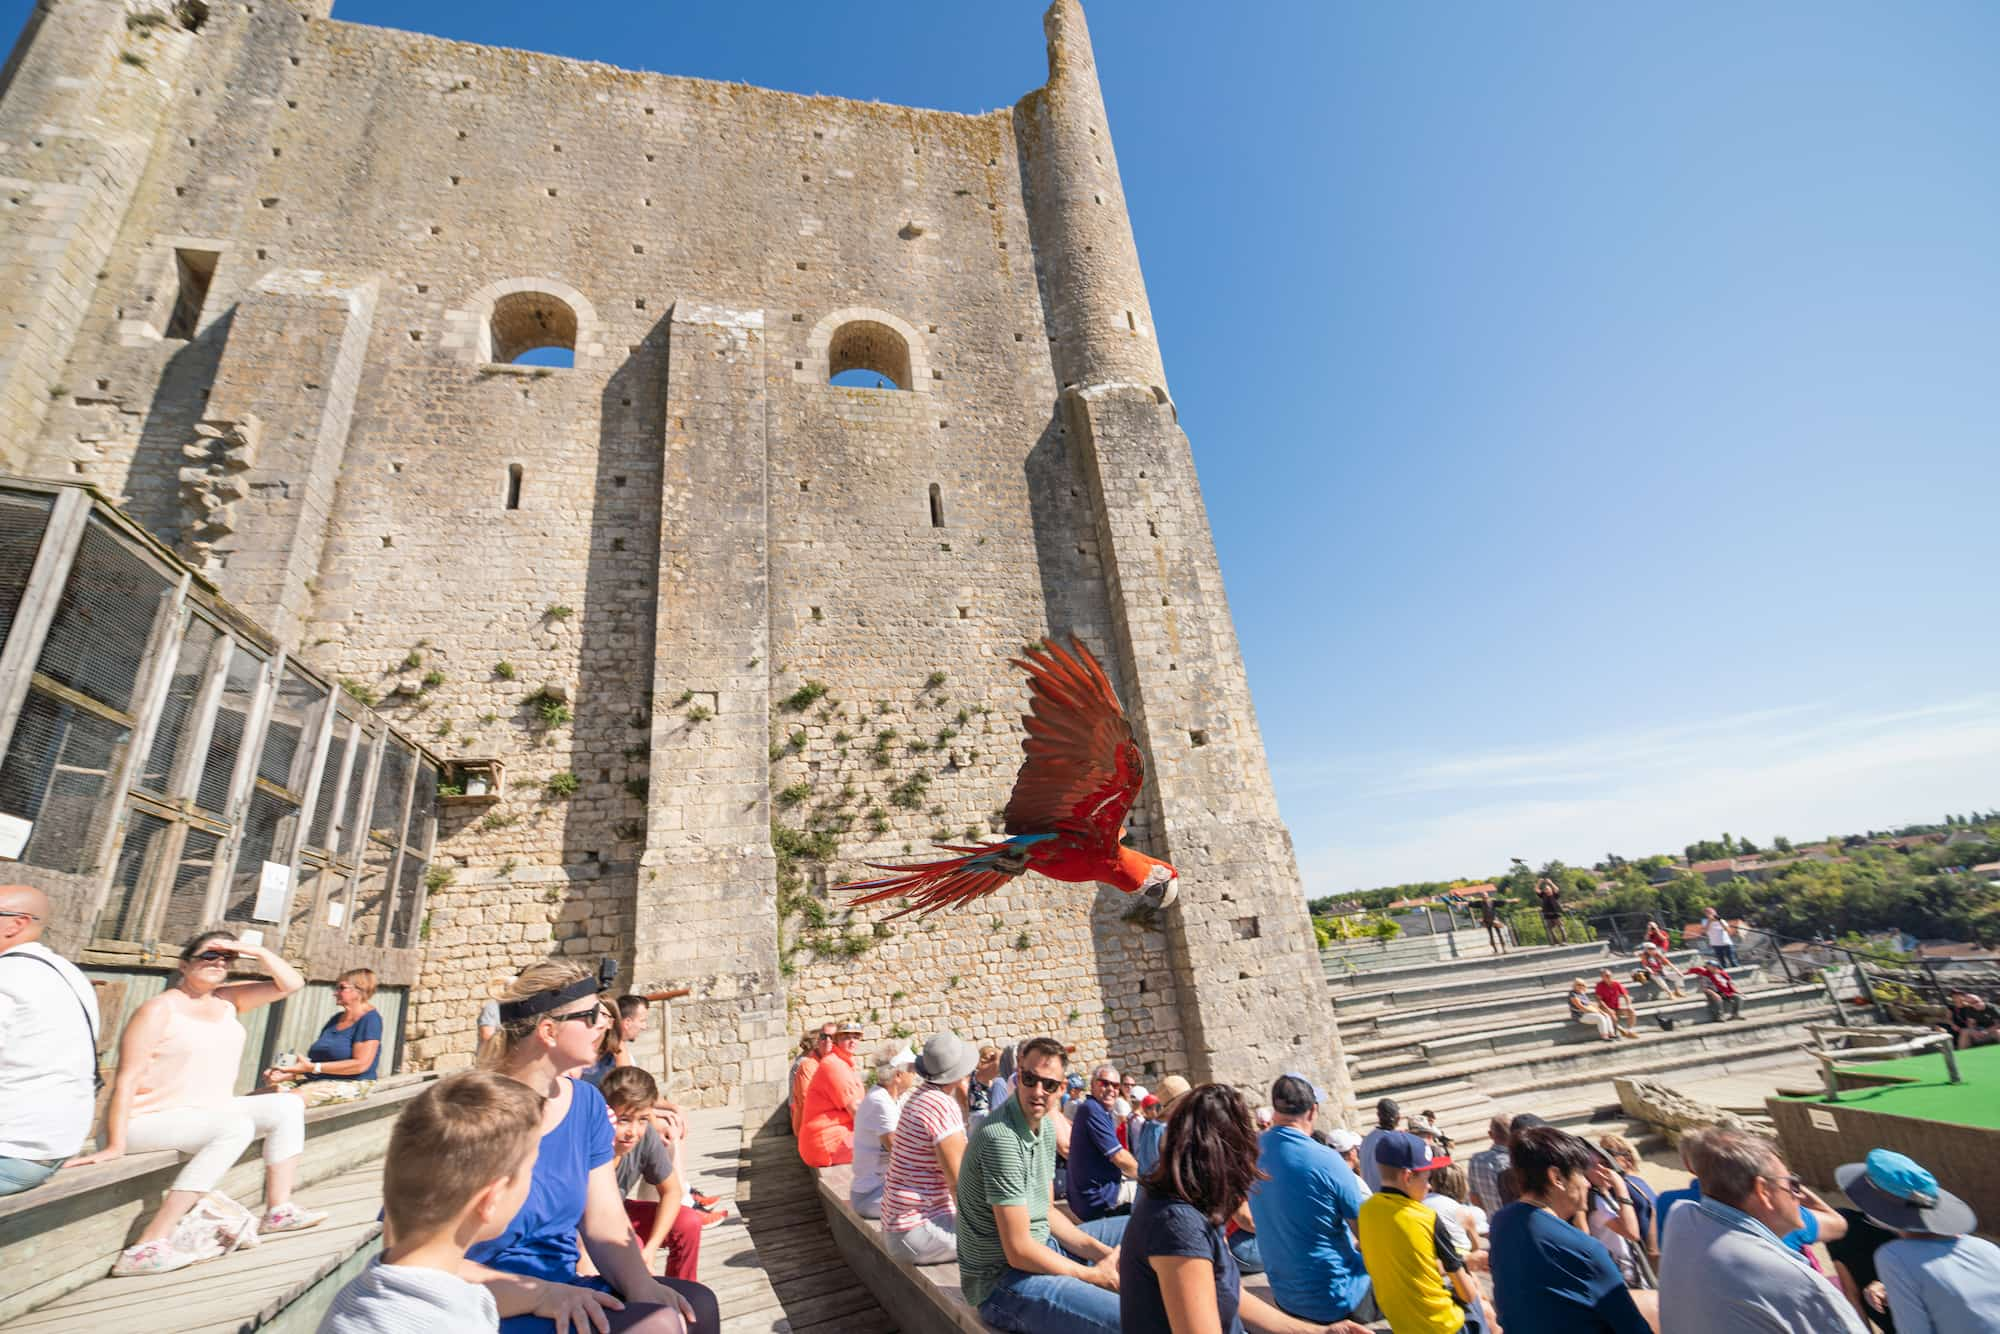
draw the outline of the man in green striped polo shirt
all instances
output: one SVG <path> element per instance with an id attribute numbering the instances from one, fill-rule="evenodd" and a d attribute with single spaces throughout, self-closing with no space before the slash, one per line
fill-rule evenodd
<path id="1" fill-rule="evenodd" d="M 1118 1246 L 1128 1219 L 1116 1216 L 1078 1225 L 1051 1208 L 1057 1147 L 1053 1113 L 1065 1080 L 1067 1059 L 1064 1047 L 1052 1038 L 1038 1036 L 1020 1047 L 1015 1093 L 974 1134 L 965 1153 L 958 1181 L 958 1257 L 963 1294 L 990 1327 L 1027 1334 L 1119 1334 L 1120 1317 L 1117 1281 Z"/>

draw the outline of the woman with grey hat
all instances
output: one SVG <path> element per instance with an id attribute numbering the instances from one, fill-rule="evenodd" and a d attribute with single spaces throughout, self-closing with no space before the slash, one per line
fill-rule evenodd
<path id="1" fill-rule="evenodd" d="M 1978 1222 L 1973 1210 L 1959 1197 L 1941 1188 L 1932 1174 L 1910 1158 L 1885 1149 L 1875 1149 L 1860 1163 L 1845 1164 L 1835 1172 L 1839 1187 L 1868 1218 L 1898 1235 L 1876 1251 L 1874 1260 L 1882 1292 L 1863 1292 L 1871 1314 L 1882 1309 L 1872 1303 L 1883 1300 L 1899 1331 L 1920 1334 L 1991 1334 L 2000 1328 L 2000 1247 L 1971 1234 Z"/>
<path id="2" fill-rule="evenodd" d="M 975 1048 L 948 1031 L 930 1038 L 917 1057 L 914 1071 L 923 1082 L 903 1107 L 893 1139 L 881 1202 L 885 1244 L 891 1254 L 918 1265 L 956 1261 L 956 1196 L 958 1175 L 966 1144 L 963 1107 L 968 1081 L 979 1059 Z"/>

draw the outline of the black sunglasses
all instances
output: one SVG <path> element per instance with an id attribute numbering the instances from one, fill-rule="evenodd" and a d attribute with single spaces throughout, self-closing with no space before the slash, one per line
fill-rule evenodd
<path id="1" fill-rule="evenodd" d="M 228 962 L 237 957 L 233 951 L 217 950 L 210 949 L 202 951 L 190 957 L 190 961 L 197 962 Z"/>
<path id="2" fill-rule="evenodd" d="M 1044 1091 L 1054 1093 L 1064 1087 L 1064 1081 L 1061 1077 L 1051 1078 L 1042 1077 L 1023 1071 L 1018 1076 L 1023 1089 L 1039 1088 Z"/>

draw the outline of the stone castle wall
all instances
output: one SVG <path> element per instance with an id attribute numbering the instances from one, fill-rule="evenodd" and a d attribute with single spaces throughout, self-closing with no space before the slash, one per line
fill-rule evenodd
<path id="1" fill-rule="evenodd" d="M 676 1007 L 677 1067 L 691 1101 L 769 1097 L 805 1024 L 846 1013 L 885 1033 L 953 1027 L 981 1040 L 1055 1028 L 1093 1057 L 1260 1083 L 1282 1065 L 1342 1081 L 1289 843 L 1279 823 L 1188 450 L 1167 392 L 1080 10 L 1063 0 L 1050 10 L 1051 84 L 1014 108 L 975 117 L 702 82 L 334 22 L 323 3 L 212 4 L 191 32 L 186 6 L 66 0 L 48 4 L 17 50 L 0 108 L 0 160 L 24 211 L 5 236 L 0 297 L 38 302 L 30 329 L 0 333 L 5 466 L 94 481 L 313 661 L 376 696 L 443 755 L 503 757 L 509 792 L 496 807 L 452 810 L 438 844 L 456 879 L 430 897 L 427 972 L 410 1005 L 410 1055 L 443 1067 L 471 1058 L 473 1013 L 496 979 L 549 952 L 619 956 L 638 985 L 693 989 Z M 1091 643 L 1118 685 L 1158 775 L 1133 813 L 1138 840 L 1184 869 L 1182 906 L 1152 918 L 1115 893 L 1029 879 L 965 912 L 878 927 L 819 892 L 861 865 L 992 832 L 1019 759 L 1022 645 L 1073 632 Z M 571 322 L 573 368 L 496 364 L 509 338 Z M 177 252 L 216 257 L 198 324 L 176 330 Z M 828 370 L 852 360 L 897 368 L 903 389 L 836 388 Z M 547 686 L 573 717 L 548 727 L 526 697 Z"/>

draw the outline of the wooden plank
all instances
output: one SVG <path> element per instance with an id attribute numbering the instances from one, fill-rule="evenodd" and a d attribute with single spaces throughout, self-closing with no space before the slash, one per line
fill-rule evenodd
<path id="1" fill-rule="evenodd" d="M 5 644 L 0 650 L 0 756 L 5 754 L 28 691 L 30 674 L 39 657 L 86 528 L 90 510 L 89 496 L 80 490 L 65 490 L 56 497 Z"/>

